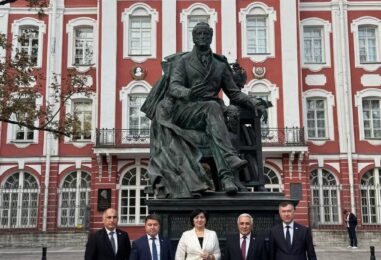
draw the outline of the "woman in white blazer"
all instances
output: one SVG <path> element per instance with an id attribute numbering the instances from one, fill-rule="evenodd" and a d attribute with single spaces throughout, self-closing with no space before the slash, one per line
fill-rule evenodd
<path id="1" fill-rule="evenodd" d="M 183 232 L 177 247 L 175 258 L 175 260 L 220 260 L 221 256 L 218 239 L 215 231 L 209 230 L 205 228 L 206 224 L 208 220 L 208 215 L 206 211 L 201 209 L 197 209 L 192 212 L 190 219 L 191 223 L 194 228 L 190 230 Z"/>

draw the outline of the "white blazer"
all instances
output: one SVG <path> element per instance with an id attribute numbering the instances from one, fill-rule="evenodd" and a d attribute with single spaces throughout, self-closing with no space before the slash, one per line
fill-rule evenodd
<path id="1" fill-rule="evenodd" d="M 208 252 L 209 254 L 213 254 L 216 260 L 220 260 L 221 254 L 219 246 L 219 242 L 215 231 L 210 230 L 206 229 L 204 231 L 203 245 L 201 249 L 201 245 L 197 236 L 194 228 L 191 230 L 185 231 L 182 235 L 178 244 L 175 257 L 175 260 L 200 260 L 201 258 L 200 254 L 204 251 Z"/>

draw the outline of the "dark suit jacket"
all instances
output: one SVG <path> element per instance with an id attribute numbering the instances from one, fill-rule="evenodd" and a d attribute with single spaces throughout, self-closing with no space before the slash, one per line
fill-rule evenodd
<path id="1" fill-rule="evenodd" d="M 292 247 L 291 249 L 287 246 L 285 238 L 282 224 L 276 226 L 272 228 L 270 236 L 270 248 L 271 260 L 317 260 L 315 252 L 311 233 L 310 229 L 302 225 L 298 224 L 294 222 L 294 231 L 292 241 Z"/>
<path id="2" fill-rule="evenodd" d="M 118 229 L 116 230 L 118 245 L 118 250 L 116 256 L 112 250 L 112 246 L 109 237 L 106 232 L 105 228 L 103 228 L 90 235 L 86 247 L 85 256 L 85 260 L 129 260 L 131 250 L 131 246 L 128 234 L 123 231 Z"/>
<path id="3" fill-rule="evenodd" d="M 249 96 L 241 92 L 240 88 L 235 84 L 231 70 L 225 57 L 216 54 L 212 54 L 211 63 L 207 68 L 202 65 L 197 56 L 196 48 L 194 47 L 192 51 L 182 56 L 176 64 L 171 75 L 169 89 L 169 95 L 180 101 L 184 101 L 189 102 L 189 100 L 194 101 L 219 100 L 219 95 L 221 88 L 233 103 L 252 108 L 253 107 L 252 102 Z"/>
<path id="4" fill-rule="evenodd" d="M 348 220 L 349 227 L 353 228 L 357 226 L 357 217 L 352 213 L 350 213 L 349 216 L 349 222 Z"/>
<path id="5" fill-rule="evenodd" d="M 266 252 L 264 240 L 263 239 L 259 237 L 255 237 L 251 233 L 249 247 L 246 259 L 249 260 L 268 260 L 267 252 Z M 225 250 L 224 260 L 243 260 L 241 252 L 240 243 L 240 236 L 239 234 L 231 236 L 228 236 L 226 241 Z"/>
<path id="6" fill-rule="evenodd" d="M 130 258 L 130 260 L 151 260 L 152 258 L 150 250 L 147 234 L 132 242 L 132 250 Z M 173 252 L 171 244 L 169 240 L 160 236 L 159 235 L 160 245 L 160 259 L 163 260 L 174 260 L 174 252 Z"/>

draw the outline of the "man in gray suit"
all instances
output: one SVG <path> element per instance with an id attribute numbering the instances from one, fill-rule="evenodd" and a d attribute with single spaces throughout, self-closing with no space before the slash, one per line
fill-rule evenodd
<path id="1" fill-rule="evenodd" d="M 282 202 L 279 206 L 279 213 L 282 223 L 272 228 L 270 236 L 270 244 L 271 260 L 316 260 L 317 258 L 315 252 L 311 233 L 310 229 L 294 221 L 295 207 L 291 202 Z"/>
<path id="2" fill-rule="evenodd" d="M 182 56 L 176 64 L 171 75 L 168 93 L 168 95 L 174 99 L 174 106 L 172 110 L 172 121 L 181 128 L 201 131 L 206 133 L 217 169 L 222 188 L 228 193 L 235 193 L 239 190 L 233 179 L 233 172 L 238 170 L 246 165 L 247 161 L 239 158 L 230 140 L 228 131 L 224 118 L 223 103 L 219 96 L 221 89 L 226 94 L 233 103 L 250 109 L 254 111 L 258 109 L 265 114 L 267 105 L 256 99 L 251 98 L 247 95 L 241 92 L 239 88 L 234 81 L 233 75 L 225 57 L 220 55 L 214 54 L 210 48 L 213 35 L 213 31 L 207 23 L 200 22 L 196 25 L 192 31 L 193 39 L 195 45 L 192 51 Z"/>

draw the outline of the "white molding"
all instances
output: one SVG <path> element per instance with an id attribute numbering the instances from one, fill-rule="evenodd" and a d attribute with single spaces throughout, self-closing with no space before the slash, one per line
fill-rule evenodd
<path id="1" fill-rule="evenodd" d="M 380 87 L 381 85 L 381 75 L 377 74 L 363 74 L 361 77 L 361 84 L 365 87 Z"/>
<path id="2" fill-rule="evenodd" d="M 162 0 L 162 10 L 165 10 L 165 15 L 162 16 L 162 59 L 163 59 L 168 56 L 173 54 L 176 53 L 176 41 L 174 40 L 167 40 L 170 39 L 176 39 L 177 35 L 176 28 L 176 6 L 175 1 L 171 0 Z M 157 44 L 156 40 L 153 44 Z"/>
<path id="3" fill-rule="evenodd" d="M 300 127 L 301 122 L 300 121 L 300 85 L 299 50 L 297 49 L 299 38 L 297 25 L 299 21 L 297 10 L 297 0 L 289 0 L 287 1 L 280 1 L 280 22 L 281 30 L 280 34 L 282 54 L 281 60 L 282 70 L 282 80 L 283 98 L 282 96 L 283 104 L 283 109 L 284 127 Z"/>
<path id="4" fill-rule="evenodd" d="M 97 56 L 98 48 L 98 39 L 97 35 L 98 31 L 97 26 L 97 20 L 87 17 L 79 17 L 68 21 L 66 25 L 66 32 L 68 35 L 68 47 L 67 68 L 75 68 L 81 72 L 88 71 L 92 67 L 96 67 Z M 76 28 L 83 26 L 92 27 L 93 31 L 93 65 L 85 66 L 78 66 L 74 65 L 74 61 L 75 37 L 74 32 Z"/>
<path id="5" fill-rule="evenodd" d="M 334 140 L 334 129 L 335 127 L 333 117 L 334 113 L 333 108 L 335 105 L 335 98 L 332 93 L 325 90 L 319 89 L 312 89 L 302 93 L 303 101 L 303 123 L 306 128 L 305 135 L 305 139 L 311 142 L 316 145 L 323 145 L 329 140 Z M 308 138 L 308 134 L 307 117 L 306 112 L 307 114 L 307 98 L 320 98 L 325 100 L 326 108 L 326 125 L 325 127 L 327 135 L 324 139 Z"/>
<path id="6" fill-rule="evenodd" d="M 279 97 L 279 88 L 268 80 L 266 79 L 258 80 L 254 79 L 247 83 L 242 90 L 243 93 L 247 94 L 251 93 L 264 94 L 268 94 L 268 101 L 272 101 L 271 102 L 274 106 L 270 108 L 268 110 L 268 127 L 271 128 L 277 128 L 278 126 L 277 108 Z"/>
<path id="7" fill-rule="evenodd" d="M 73 8 L 64 8 L 64 15 L 97 15 L 97 7 L 75 7 Z"/>
<path id="8" fill-rule="evenodd" d="M 363 117 L 363 112 L 362 101 L 364 98 L 371 97 L 376 97 L 381 99 L 381 89 L 371 88 L 367 88 L 365 89 L 357 92 L 354 97 L 354 103 L 355 107 L 357 107 L 359 136 L 361 141 L 365 141 L 372 145 L 378 146 L 381 145 L 381 140 L 379 139 L 376 140 L 372 139 L 366 139 L 364 134 Z"/>
<path id="9" fill-rule="evenodd" d="M 135 62 L 142 63 L 149 59 L 155 59 L 157 54 L 157 24 L 159 20 L 159 16 L 157 10 L 152 8 L 148 5 L 144 3 L 135 3 L 130 7 L 125 9 L 122 15 L 121 20 L 123 24 L 123 42 L 122 40 L 123 48 L 123 59 L 130 59 Z M 142 56 L 129 56 L 129 29 L 130 17 L 135 15 L 144 16 L 150 17 L 151 23 L 151 54 Z M 144 14 L 138 9 L 143 9 L 145 13 Z"/>
<path id="10" fill-rule="evenodd" d="M 327 78 L 325 74 L 309 74 L 305 76 L 305 84 L 309 86 L 325 86 L 327 82 Z"/>
<path id="11" fill-rule="evenodd" d="M 355 54 L 354 52 L 355 60 L 355 67 L 357 68 L 361 68 L 367 71 L 371 72 L 375 71 L 380 68 L 381 68 L 381 20 L 375 17 L 365 16 L 359 18 L 352 21 L 351 26 L 351 31 L 353 35 L 353 40 L 354 48 Z M 376 34 L 376 49 L 377 53 L 376 55 L 377 63 L 369 64 L 362 63 L 361 64 L 359 55 L 358 36 L 358 27 L 362 25 L 373 25 L 377 27 Z"/>
<path id="12" fill-rule="evenodd" d="M 225 0 L 221 2 L 221 20 L 224 21 L 224 24 L 221 28 L 221 36 L 222 54 L 227 58 L 229 63 L 234 63 L 237 59 L 237 30 L 236 21 L 237 17 L 236 10 L 236 0 Z"/>
<path id="13" fill-rule="evenodd" d="M 148 94 L 151 90 L 152 86 L 147 82 L 143 80 L 139 80 L 141 81 L 134 81 L 130 82 L 127 86 L 122 87 L 119 93 L 119 97 L 122 104 L 121 106 L 122 108 L 122 128 L 125 129 L 129 129 L 128 108 L 128 98 L 129 94 Z"/>
<path id="14" fill-rule="evenodd" d="M 309 18 L 305 19 L 300 22 L 300 46 L 301 66 L 315 72 L 319 71 L 324 68 L 331 68 L 331 58 L 330 39 L 330 35 L 332 31 L 332 27 L 330 22 L 319 18 Z M 322 33 L 323 40 L 322 45 L 323 43 L 323 50 L 322 56 L 324 59 L 323 63 L 319 64 L 309 64 L 305 63 L 304 58 L 304 26 L 318 26 L 323 28 L 323 35 Z"/>
<path id="15" fill-rule="evenodd" d="M 182 25 L 182 51 L 189 51 L 188 46 L 188 40 L 189 42 L 188 35 L 188 17 L 193 15 L 196 10 L 200 9 L 206 14 L 204 15 L 209 16 L 209 25 L 213 30 L 214 35 L 212 39 L 211 48 L 215 53 L 216 51 L 216 33 L 217 13 L 215 9 L 213 9 L 209 8 L 206 4 L 200 3 L 194 3 L 186 9 L 183 9 L 181 13 L 180 14 L 180 22 Z"/>
<path id="16" fill-rule="evenodd" d="M 19 46 L 18 38 L 20 31 L 20 27 L 23 26 L 35 26 L 39 28 L 38 43 L 38 54 L 37 63 L 35 67 L 41 68 L 42 66 L 42 58 L 44 47 L 43 41 L 44 39 L 44 35 L 46 32 L 46 26 L 44 22 L 31 17 L 25 17 L 18 20 L 14 20 L 12 24 L 12 28 L 11 30 L 13 35 L 12 44 L 14 46 Z M 12 53 L 12 57 L 14 57 L 16 53 L 16 49 L 13 49 Z"/>
<path id="17" fill-rule="evenodd" d="M 8 35 L 8 24 L 9 14 L 8 9 L 0 9 L 0 33 L 5 34 L 3 35 Z M 4 62 L 4 61 L 6 54 L 6 49 L 2 48 L 0 48 L 0 62 Z"/>
<path id="18" fill-rule="evenodd" d="M 241 9 L 239 15 L 239 22 L 241 23 L 241 27 L 242 57 L 250 58 L 251 61 L 256 62 L 262 62 L 269 58 L 275 58 L 275 23 L 277 19 L 276 16 L 276 12 L 273 7 L 270 7 L 265 4 L 261 2 L 254 2 L 250 4 L 245 8 Z M 256 15 L 255 9 L 261 9 L 261 15 L 265 14 L 267 17 L 267 34 L 266 38 L 267 42 L 267 54 L 248 54 L 247 51 L 247 40 L 246 42 L 247 37 L 246 33 L 247 33 L 246 27 L 247 23 L 247 16 L 252 15 Z"/>
<path id="19" fill-rule="evenodd" d="M 115 128 L 116 100 L 116 94 L 117 48 L 117 9 L 117 0 L 102 0 L 102 6 L 101 13 L 102 17 L 107 17 L 107 19 L 103 19 L 100 26 L 102 36 L 100 40 L 101 58 L 100 83 L 97 87 L 100 91 L 99 100 L 100 104 L 101 104 L 99 116 L 99 128 L 108 128 L 110 129 Z"/>

